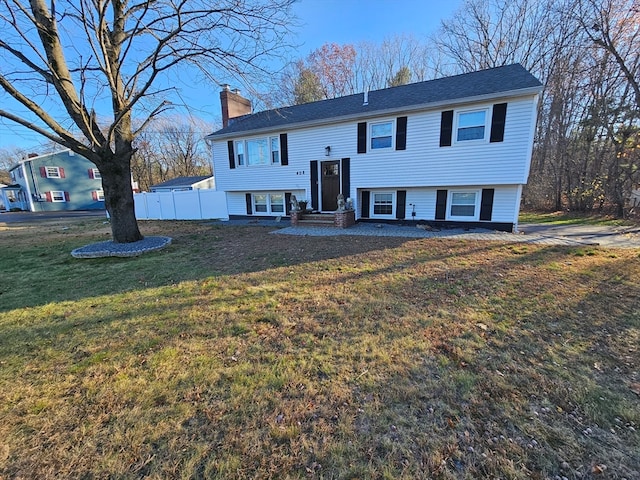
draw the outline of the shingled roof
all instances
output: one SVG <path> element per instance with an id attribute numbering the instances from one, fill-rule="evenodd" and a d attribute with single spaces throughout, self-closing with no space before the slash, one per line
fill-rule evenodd
<path id="1" fill-rule="evenodd" d="M 191 176 L 177 177 L 155 185 L 153 185 L 149 188 L 157 188 L 180 187 L 187 187 L 206 179 L 211 178 L 211 175 L 204 176 Z"/>
<path id="2" fill-rule="evenodd" d="M 470 73 L 368 92 L 368 103 L 364 105 L 364 93 L 259 112 L 232 119 L 228 126 L 213 133 L 209 137 L 227 137 L 233 134 L 257 130 L 276 129 L 281 127 L 318 122 L 346 117 L 368 117 L 387 111 L 417 109 L 448 102 L 454 103 L 462 100 L 521 90 L 540 91 L 542 83 L 519 64 L 504 66 Z"/>

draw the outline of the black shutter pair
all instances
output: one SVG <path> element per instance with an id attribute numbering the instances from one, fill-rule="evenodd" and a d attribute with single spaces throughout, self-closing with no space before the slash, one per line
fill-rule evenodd
<path id="1" fill-rule="evenodd" d="M 490 143 L 502 142 L 504 138 L 504 133 L 507 105 L 507 103 L 493 104 L 490 137 Z M 441 113 L 440 147 L 448 146 L 452 146 L 453 126 L 453 122 L 454 110 L 448 110 Z"/>
<path id="2" fill-rule="evenodd" d="M 395 150 L 406 150 L 407 120 L 407 116 L 396 118 L 396 133 Z M 357 126 L 357 154 L 367 153 L 367 122 L 360 122 Z"/>
<path id="3" fill-rule="evenodd" d="M 280 162 L 282 166 L 288 165 L 288 142 L 287 135 L 288 134 L 284 133 L 279 135 L 280 143 Z M 235 169 L 236 163 L 234 148 L 234 142 L 230 140 L 228 142 L 228 149 L 229 169 Z M 247 160 L 245 158 L 245 163 Z"/>
<path id="4" fill-rule="evenodd" d="M 482 189 L 481 205 L 479 219 L 482 221 L 491 221 L 492 215 L 492 211 L 495 189 Z M 448 190 L 437 190 L 436 202 L 435 219 L 438 220 L 445 220 L 446 216 Z"/>

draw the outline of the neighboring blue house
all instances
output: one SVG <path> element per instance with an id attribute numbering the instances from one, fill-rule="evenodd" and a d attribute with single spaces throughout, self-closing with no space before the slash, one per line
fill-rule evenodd
<path id="1" fill-rule="evenodd" d="M 216 190 L 226 192 L 229 217 L 288 215 L 293 195 L 316 211 L 330 213 L 338 208 L 337 198 L 339 194 L 353 203 L 358 221 L 416 221 L 447 225 L 462 224 L 510 231 L 516 230 L 522 189 L 528 178 L 536 121 L 538 98 L 543 85 L 519 64 L 282 108 L 252 113 L 250 102 L 225 86 L 220 94 L 224 127 L 207 137 L 212 146 Z"/>
<path id="2" fill-rule="evenodd" d="M 154 193 L 157 192 L 186 191 L 201 189 L 214 189 L 215 187 L 214 178 L 209 175 L 205 176 L 193 176 L 179 177 L 151 186 L 150 191 Z"/>
<path id="3" fill-rule="evenodd" d="M 20 207 L 16 204 L 18 208 L 35 212 L 42 211 L 77 210 L 99 210 L 105 208 L 101 177 L 100 173 L 93 163 L 69 150 L 41 155 L 31 155 L 10 168 L 9 172 L 13 181 L 12 190 L 20 200 Z"/>

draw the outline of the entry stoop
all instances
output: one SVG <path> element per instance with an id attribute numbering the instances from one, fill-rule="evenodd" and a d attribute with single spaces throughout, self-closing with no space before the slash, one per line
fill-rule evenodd
<path id="1" fill-rule="evenodd" d="M 303 226 L 317 226 L 330 227 L 334 226 L 334 214 L 328 214 L 316 213 L 308 214 L 304 213 L 298 221 L 298 225 Z"/>
<path id="2" fill-rule="evenodd" d="M 291 212 L 290 215 L 292 225 L 328 227 L 347 228 L 355 224 L 355 213 L 352 209 L 345 211 L 338 211 L 334 213 L 311 213 Z"/>

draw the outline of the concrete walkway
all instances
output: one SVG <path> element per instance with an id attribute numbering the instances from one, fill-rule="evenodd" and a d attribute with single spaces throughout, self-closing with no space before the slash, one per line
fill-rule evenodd
<path id="1" fill-rule="evenodd" d="M 415 227 L 384 224 L 359 223 L 354 226 L 346 229 L 340 229 L 328 227 L 298 226 L 294 227 L 286 226 L 270 233 L 279 234 L 309 236 L 329 236 L 344 235 L 367 236 L 385 236 L 415 238 L 451 238 L 471 240 L 477 240 L 572 246 L 600 246 L 610 248 L 640 248 L 640 227 L 609 227 L 582 225 L 555 226 L 540 224 L 523 224 L 519 226 L 520 233 L 513 233 L 501 232 L 483 229 L 457 229 L 425 230 Z M 284 226 L 280 225 L 263 225 L 265 226 Z"/>

